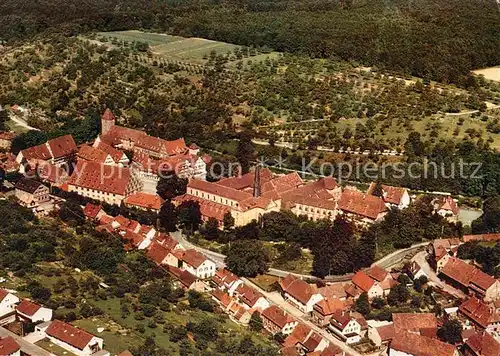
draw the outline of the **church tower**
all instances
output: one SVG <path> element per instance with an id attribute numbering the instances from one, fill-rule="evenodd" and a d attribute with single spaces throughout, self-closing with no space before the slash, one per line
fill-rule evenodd
<path id="1" fill-rule="evenodd" d="M 115 124 L 115 117 L 112 112 L 109 108 L 107 108 L 101 118 L 101 134 L 104 135 L 109 132 L 109 131 Z"/>

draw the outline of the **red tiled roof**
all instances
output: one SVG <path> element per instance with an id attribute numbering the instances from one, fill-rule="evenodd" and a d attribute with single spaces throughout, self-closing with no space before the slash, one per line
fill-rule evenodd
<path id="1" fill-rule="evenodd" d="M 145 238 L 141 234 L 137 233 L 130 229 L 126 229 L 124 234 L 123 237 L 124 240 L 128 240 L 136 247 L 137 247 L 143 242 Z"/>
<path id="2" fill-rule="evenodd" d="M 197 251 L 193 249 L 185 250 L 183 255 L 182 260 L 191 266 L 197 268 L 207 260 L 210 260 L 202 254 Z"/>
<path id="3" fill-rule="evenodd" d="M 127 187 L 132 176 L 131 171 L 127 168 L 103 165 L 98 163 L 87 161 L 79 161 L 67 185 L 71 185 L 119 195 L 125 195 Z"/>
<path id="4" fill-rule="evenodd" d="M 68 174 L 63 167 L 59 167 L 50 163 L 44 162 L 40 166 L 38 171 L 40 178 L 48 181 L 52 183 L 59 184 L 66 181 L 70 178 Z"/>
<path id="5" fill-rule="evenodd" d="M 487 332 L 482 333 L 484 334 L 475 334 L 466 340 L 466 344 L 470 349 L 474 351 L 475 355 L 487 356 L 494 355 L 500 355 L 500 344 L 492 335 Z"/>
<path id="6" fill-rule="evenodd" d="M 330 323 L 334 325 L 341 330 L 343 330 L 352 319 L 354 319 L 349 313 L 343 310 L 336 310 L 332 315 L 332 317 Z"/>
<path id="7" fill-rule="evenodd" d="M 323 339 L 320 335 L 314 332 L 312 332 L 306 340 L 302 343 L 305 348 L 309 351 L 313 351 L 316 349 Z"/>
<path id="8" fill-rule="evenodd" d="M 309 284 L 303 280 L 296 277 L 289 273 L 285 278 L 280 281 L 279 283 L 282 289 L 287 293 L 300 302 L 305 305 L 309 301 L 313 294 L 317 293 L 316 286 Z"/>
<path id="9" fill-rule="evenodd" d="M 330 299 L 325 299 L 321 300 L 317 303 L 314 305 L 314 309 L 318 312 L 324 316 L 332 315 L 333 314 L 339 311 L 339 310 L 342 311 L 346 309 L 346 302 L 335 298 L 328 298 Z"/>
<path id="10" fill-rule="evenodd" d="M 245 190 L 250 191 L 253 189 L 255 176 L 255 172 L 251 172 L 235 177 L 224 178 L 218 181 L 217 184 L 223 186 L 238 190 Z M 268 168 L 264 168 L 260 170 L 259 176 L 260 174 L 261 185 L 267 182 L 272 179 L 272 173 Z"/>
<path id="11" fill-rule="evenodd" d="M 272 305 L 264 310 L 261 315 L 262 315 L 262 317 L 267 319 L 276 325 L 281 329 L 286 326 L 287 323 L 290 323 L 295 321 L 290 315 L 275 305 Z"/>
<path id="12" fill-rule="evenodd" d="M 454 214 L 452 215 L 457 215 L 459 211 L 459 209 L 456 203 L 452 197 L 450 195 L 438 200 L 438 210 L 443 210 L 450 211 Z"/>
<path id="13" fill-rule="evenodd" d="M 93 147 L 86 145 L 81 145 L 77 155 L 78 157 L 79 158 L 84 160 L 91 161 L 99 163 L 105 163 L 108 156 L 109 155 L 105 152 Z"/>
<path id="14" fill-rule="evenodd" d="M 311 328 L 310 328 L 304 324 L 299 322 L 290 335 L 287 336 L 284 342 L 284 346 L 286 347 L 290 346 L 294 346 L 298 343 L 304 343 L 311 332 Z"/>
<path id="15" fill-rule="evenodd" d="M 456 351 L 455 347 L 449 344 L 443 342 L 436 339 L 423 336 L 416 334 L 401 332 L 402 333 L 397 332 L 391 343 L 391 349 L 417 356 L 454 356 Z"/>
<path id="16" fill-rule="evenodd" d="M 213 194 L 229 199 L 239 202 L 246 200 L 253 197 L 252 194 L 221 185 L 217 183 L 212 183 L 205 181 L 195 179 L 191 179 L 188 184 L 188 189 L 190 188 L 197 189 L 201 191 Z"/>
<path id="17" fill-rule="evenodd" d="M 102 116 L 101 115 L 101 120 L 110 121 L 115 121 L 115 117 L 111 110 L 108 108 L 106 108 Z"/>
<path id="18" fill-rule="evenodd" d="M 130 351 L 126 350 L 124 351 L 117 355 L 120 356 L 134 356 Z"/>
<path id="19" fill-rule="evenodd" d="M 4 300 L 3 299 L 10 293 L 8 291 L 4 289 L 0 289 L 0 302 Z"/>
<path id="20" fill-rule="evenodd" d="M 169 249 L 163 245 L 157 240 L 155 238 L 151 244 L 147 252 L 147 256 L 157 263 L 157 264 L 161 264 L 163 261 L 168 255 L 170 251 L 170 249 Z"/>
<path id="21" fill-rule="evenodd" d="M 118 163 L 122 158 L 124 154 L 123 152 L 106 143 L 102 141 L 99 141 L 95 148 L 110 155 L 115 163 Z"/>
<path id="22" fill-rule="evenodd" d="M 393 339 L 395 335 L 395 329 L 393 324 L 392 323 L 390 324 L 381 326 L 376 328 L 377 331 L 382 341 L 389 341 Z"/>
<path id="23" fill-rule="evenodd" d="M 52 153 L 53 158 L 58 158 L 73 154 L 77 152 L 77 147 L 75 141 L 71 135 L 64 135 L 66 136 L 61 136 L 54 139 L 48 141 L 47 143 L 49 146 Z"/>
<path id="24" fill-rule="evenodd" d="M 52 156 L 46 144 L 46 143 L 39 145 L 30 147 L 25 149 L 21 151 L 22 154 L 24 159 L 28 160 L 33 159 L 48 160 L 52 158 Z"/>
<path id="25" fill-rule="evenodd" d="M 34 315 L 42 306 L 32 302 L 26 299 L 25 299 L 16 307 L 17 311 L 30 317 Z"/>
<path id="26" fill-rule="evenodd" d="M 0 337 L 0 355 L 10 355 L 15 353 L 20 350 L 20 346 L 19 345 L 15 340 L 15 339 L 10 336 Z"/>
<path id="27" fill-rule="evenodd" d="M 98 214 L 102 209 L 103 208 L 99 205 L 91 204 L 92 203 L 87 203 L 83 211 L 84 215 L 89 218 L 94 219 L 96 218 Z"/>
<path id="28" fill-rule="evenodd" d="M 459 307 L 459 311 L 467 317 L 473 321 L 478 324 L 483 328 L 485 328 L 491 323 L 500 321 L 500 315 L 491 307 L 474 297 L 473 297 L 462 303 Z"/>
<path id="29" fill-rule="evenodd" d="M 431 313 L 393 313 L 393 322 L 396 333 L 402 331 L 406 331 L 419 332 L 423 329 L 431 328 L 435 329 L 438 327 L 438 323 L 437 319 L 435 315 Z"/>
<path id="30" fill-rule="evenodd" d="M 380 282 L 382 281 L 387 277 L 388 273 L 387 271 L 377 265 L 373 265 L 367 272 L 370 277 Z"/>
<path id="31" fill-rule="evenodd" d="M 352 283 L 354 284 L 360 289 L 365 292 L 368 292 L 374 284 L 375 283 L 373 279 L 369 277 L 366 273 L 362 271 L 358 271 L 353 277 L 352 279 Z"/>
<path id="32" fill-rule="evenodd" d="M 224 268 L 217 270 L 215 275 L 211 279 L 219 286 L 223 284 L 231 285 L 238 280 L 239 280 L 238 276 L 237 276 L 230 271 Z"/>
<path id="33" fill-rule="evenodd" d="M 168 266 L 168 270 L 187 288 L 188 288 L 194 283 L 197 281 L 197 277 L 186 270 L 182 270 L 179 268 L 172 266 Z"/>
<path id="34" fill-rule="evenodd" d="M 58 320 L 53 320 L 50 325 L 46 330 L 46 334 L 64 342 L 80 350 L 83 350 L 95 336 L 83 330 Z"/>
<path id="35" fill-rule="evenodd" d="M 489 234 L 483 234 L 469 235 L 465 235 L 463 236 L 463 240 L 464 242 L 475 241 L 500 241 L 500 233 L 493 233 Z"/>
<path id="36" fill-rule="evenodd" d="M 386 211 L 386 207 L 383 200 L 378 197 L 353 190 L 347 189 L 342 192 L 338 205 L 339 209 L 346 211 L 346 212 L 355 214 L 375 220 L 382 212 Z"/>
<path id="37" fill-rule="evenodd" d="M 259 299 L 264 297 L 260 292 L 244 284 L 240 284 L 236 290 L 240 296 L 241 300 L 247 305 L 251 308 L 253 308 Z"/>
<path id="38" fill-rule="evenodd" d="M 230 305 L 233 300 L 232 299 L 227 293 L 219 289 L 216 289 L 212 291 L 212 296 L 213 296 L 226 308 Z"/>
<path id="39" fill-rule="evenodd" d="M 496 279 L 489 275 L 483 272 L 477 268 L 459 259 L 451 257 L 441 270 L 441 273 L 458 282 L 464 286 L 468 288 L 471 284 L 479 287 L 485 291 L 495 283 Z"/>
<path id="40" fill-rule="evenodd" d="M 346 296 L 345 285 L 341 283 L 335 283 L 333 284 L 327 285 L 318 289 L 318 293 L 322 295 L 325 298 L 330 298 L 328 299 L 337 298 L 345 298 Z"/>
<path id="41" fill-rule="evenodd" d="M 171 141 L 164 141 L 164 143 L 165 149 L 168 155 L 175 155 L 183 153 L 187 151 L 187 147 L 185 143 L 184 138 L 179 138 L 179 139 Z"/>
<path id="42" fill-rule="evenodd" d="M 17 135 L 13 132 L 10 132 L 0 131 L 0 140 L 4 140 L 9 141 L 13 140 Z"/>
<path id="43" fill-rule="evenodd" d="M 131 195 L 124 199 L 124 203 L 127 205 L 137 206 L 141 208 L 159 210 L 165 201 L 159 195 L 155 194 L 151 194 L 143 192 L 138 192 Z"/>
<path id="44" fill-rule="evenodd" d="M 261 189 L 262 195 L 271 199 L 279 199 L 283 194 L 299 187 L 304 184 L 297 172 L 293 172 L 270 180 L 270 181 L 263 183 L 263 185 L 261 181 Z"/>
<path id="45" fill-rule="evenodd" d="M 391 204 L 398 205 L 400 204 L 405 192 L 406 192 L 406 189 L 401 187 L 396 187 L 385 185 L 381 185 L 383 193 L 383 195 L 382 199 L 386 202 L 390 203 Z M 367 194 L 373 195 L 373 191 L 376 187 L 376 183 L 372 182 L 369 187 L 367 191 Z"/>

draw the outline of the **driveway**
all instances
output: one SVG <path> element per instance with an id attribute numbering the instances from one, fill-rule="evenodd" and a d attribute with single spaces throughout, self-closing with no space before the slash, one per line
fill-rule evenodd
<path id="1" fill-rule="evenodd" d="M 432 285 L 434 285 L 453 296 L 457 298 L 463 299 L 467 296 L 461 291 L 443 282 L 437 275 L 435 271 L 434 271 L 426 260 L 427 252 L 423 251 L 418 253 L 413 257 L 412 261 L 416 261 L 420 266 L 427 276 Z"/>

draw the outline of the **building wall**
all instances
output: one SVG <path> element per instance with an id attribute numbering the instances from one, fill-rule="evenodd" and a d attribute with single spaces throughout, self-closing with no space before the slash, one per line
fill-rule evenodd
<path id="1" fill-rule="evenodd" d="M 368 332 L 368 337 L 375 345 L 376 346 L 381 346 L 382 344 L 382 340 L 380 336 L 380 335 L 375 327 L 369 327 Z"/>
<path id="2" fill-rule="evenodd" d="M 336 209 L 334 210 L 315 207 L 309 205 L 296 203 L 291 210 L 296 216 L 305 215 L 309 218 L 307 219 L 315 221 L 326 219 L 333 221 L 335 218 L 338 212 Z"/>
<path id="3" fill-rule="evenodd" d="M 11 146 L 11 142 L 12 143 L 10 140 L 0 139 L 0 149 L 9 150 L 10 150 Z"/>
<path id="4" fill-rule="evenodd" d="M 499 299 L 500 299 L 500 283 L 497 279 L 494 284 L 489 288 L 486 291 L 486 295 L 485 293 L 484 300 L 487 302 L 493 301 Z"/>
<path id="5" fill-rule="evenodd" d="M 41 186 L 32 194 L 16 188 L 15 192 L 16 198 L 19 199 L 21 205 L 28 207 L 35 207 L 41 204 L 50 200 L 49 192 L 50 194 L 49 187 Z"/>
<path id="6" fill-rule="evenodd" d="M 16 303 L 19 303 L 20 299 L 15 295 L 10 293 L 0 302 L 0 317 L 10 313 L 14 311 Z"/>
<path id="7" fill-rule="evenodd" d="M 384 293 L 384 292 L 381 286 L 380 286 L 377 281 L 368 292 L 368 296 L 370 300 L 371 299 L 377 297 L 383 297 Z"/>
<path id="8" fill-rule="evenodd" d="M 39 322 L 39 321 L 43 322 L 52 320 L 53 312 L 51 309 L 42 307 L 31 317 L 32 322 Z"/>
<path id="9" fill-rule="evenodd" d="M 68 185 L 68 192 L 75 192 L 83 196 L 91 198 L 96 200 L 105 202 L 112 205 L 114 204 L 120 206 L 122 201 L 126 197 L 118 194 L 109 193 L 97 190 L 85 188 L 78 186 L 72 185 Z"/>

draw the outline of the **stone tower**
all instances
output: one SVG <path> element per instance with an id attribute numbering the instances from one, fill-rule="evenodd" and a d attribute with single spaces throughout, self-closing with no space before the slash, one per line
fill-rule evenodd
<path id="1" fill-rule="evenodd" d="M 109 108 L 107 108 L 101 118 L 101 134 L 104 135 L 109 132 L 109 131 L 115 124 L 115 118 L 112 112 Z"/>

